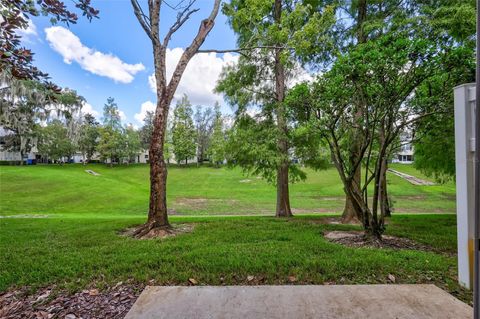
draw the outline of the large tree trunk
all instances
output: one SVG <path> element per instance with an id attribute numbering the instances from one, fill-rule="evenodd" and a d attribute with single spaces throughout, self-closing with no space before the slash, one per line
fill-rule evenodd
<path id="1" fill-rule="evenodd" d="M 282 49 L 275 49 L 275 71 L 276 93 L 277 104 L 276 109 L 278 136 L 277 147 L 280 158 L 277 169 L 277 196 L 276 217 L 288 217 L 292 216 L 289 198 L 289 179 L 288 175 L 289 171 L 289 164 L 288 141 L 287 139 L 288 129 L 285 116 L 286 114 L 284 102 L 285 94 L 285 73 L 284 66 L 281 60 Z M 276 23 L 281 23 L 282 0 L 275 0 L 274 17 Z"/>
<path id="2" fill-rule="evenodd" d="M 149 224 L 151 228 L 169 228 L 170 226 L 168 219 L 166 197 L 167 169 L 163 156 L 163 152 L 160 146 L 158 148 L 159 140 L 156 144 L 152 143 L 149 151 L 150 165 L 150 203 L 147 224 Z M 158 140 L 162 139 L 162 137 L 158 135 Z"/>
<path id="3" fill-rule="evenodd" d="M 166 197 L 167 168 L 164 159 L 163 151 L 169 107 L 182 76 L 190 60 L 197 52 L 214 26 L 214 21 L 218 13 L 221 0 L 215 0 L 212 10 L 208 18 L 201 21 L 198 31 L 191 43 L 182 54 L 168 83 L 166 77 L 166 49 L 173 33 L 185 23 L 194 11 L 188 7 L 177 15 L 177 21 L 169 29 L 162 43 L 160 39 L 160 11 L 161 1 L 149 1 L 149 17 L 146 17 L 137 1 L 132 0 L 131 2 L 136 16 L 141 26 L 152 41 L 155 71 L 157 102 L 155 113 L 154 124 L 149 152 L 150 170 L 150 202 L 147 223 L 137 229 L 134 235 L 138 237 L 144 237 L 152 231 L 159 229 L 169 229 L 170 225 L 168 219 Z"/>

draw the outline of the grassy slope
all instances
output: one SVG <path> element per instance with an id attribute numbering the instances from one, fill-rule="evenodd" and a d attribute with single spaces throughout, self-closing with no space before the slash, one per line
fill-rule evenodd
<path id="1" fill-rule="evenodd" d="M 123 166 L 111 168 L 101 165 L 91 165 L 87 168 L 99 172 L 102 176 L 93 176 L 84 172 L 86 168 L 80 165 L 52 166 L 39 166 L 33 167 L 0 167 L 0 190 L 2 194 L 0 201 L 0 215 L 29 214 L 69 214 L 73 213 L 92 214 L 120 214 L 137 215 L 146 213 L 148 205 L 148 169 L 147 165 Z M 275 203 L 275 188 L 257 177 L 244 177 L 239 169 L 185 168 L 172 167 L 169 171 L 168 186 L 168 206 L 181 214 L 209 215 L 222 214 L 269 214 L 273 212 Z M 341 183 L 334 168 L 324 171 L 316 172 L 308 170 L 308 177 L 306 181 L 291 185 L 291 203 L 296 212 L 340 212 L 343 207 L 344 196 Z M 415 186 L 390 173 L 389 178 L 389 189 L 393 199 L 395 209 L 399 212 L 455 212 L 454 194 L 455 190 L 453 184 L 433 186 Z M 411 167 L 407 166 L 394 167 L 410 173 Z"/>
<path id="2" fill-rule="evenodd" d="M 31 214 L 35 213 L 48 214 L 50 218 L 0 218 L 0 291 L 17 286 L 29 285 L 33 288 L 51 284 L 76 290 L 93 285 L 100 286 L 130 279 L 145 283 L 154 278 L 158 284 L 186 284 L 189 277 L 194 277 L 202 284 L 247 284 L 246 275 L 253 275 L 265 278 L 260 283 L 280 284 L 288 282 L 288 275 L 295 275 L 301 283 L 384 283 L 388 274 L 395 274 L 399 283 L 418 283 L 433 282 L 467 300 L 470 296 L 460 289 L 456 283 L 456 260 L 452 255 L 456 248 L 455 215 L 394 215 L 387 230 L 390 234 L 407 237 L 429 245 L 445 253 L 348 248 L 323 240 L 322 232 L 331 229 L 352 229 L 356 226 L 324 225 L 316 222 L 318 216 L 300 216 L 288 221 L 267 217 L 201 217 L 202 214 L 272 212 L 276 193 L 273 187 L 254 177 L 244 177 L 239 170 L 203 168 L 170 168 L 169 179 L 169 202 L 178 212 L 198 215 L 194 217 L 172 216 L 173 223 L 193 222 L 197 224 L 193 233 L 163 240 L 140 241 L 118 236 L 118 230 L 144 221 L 148 196 L 148 170 L 146 166 L 117 167 L 113 169 L 99 165 L 89 167 L 103 175 L 95 177 L 84 172 L 85 168 L 79 165 L 72 166 L 0 167 L 0 215 Z M 293 207 L 307 211 L 340 211 L 343 203 L 342 189 L 334 169 L 321 172 L 310 172 L 307 181 L 293 186 L 291 194 Z M 454 189 L 452 185 L 426 187 L 413 185 L 391 174 L 390 189 L 396 201 L 397 210 L 424 212 L 454 212 Z"/>

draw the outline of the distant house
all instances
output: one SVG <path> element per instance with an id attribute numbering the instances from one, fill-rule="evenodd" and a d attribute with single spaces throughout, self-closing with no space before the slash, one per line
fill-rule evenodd
<path id="1" fill-rule="evenodd" d="M 17 162 L 22 161 L 22 157 L 19 151 L 14 151 L 6 149 L 5 144 L 6 146 L 6 140 L 8 136 L 11 136 L 12 132 L 0 126 L 0 161 Z M 36 159 L 35 155 L 37 151 L 36 146 L 33 146 L 30 152 L 26 154 L 23 160 L 31 163 Z"/>
<path id="2" fill-rule="evenodd" d="M 412 144 L 412 138 L 411 134 L 407 133 L 403 133 L 400 137 L 401 146 L 393 157 L 392 159 L 392 163 L 411 164 L 414 162 L 414 148 Z"/>

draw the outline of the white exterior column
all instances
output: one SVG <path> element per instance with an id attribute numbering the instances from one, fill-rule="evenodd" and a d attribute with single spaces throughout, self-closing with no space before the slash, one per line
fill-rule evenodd
<path id="1" fill-rule="evenodd" d="M 474 240 L 474 181 L 474 165 L 475 143 L 474 134 L 475 122 L 475 83 L 458 86 L 454 90 L 455 133 L 456 184 L 457 234 L 459 283 L 463 286 L 469 289 L 473 288 Z"/>

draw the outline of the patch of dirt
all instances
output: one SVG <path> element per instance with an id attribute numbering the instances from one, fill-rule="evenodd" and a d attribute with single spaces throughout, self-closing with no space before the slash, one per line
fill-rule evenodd
<path id="1" fill-rule="evenodd" d="M 248 179 L 244 179 L 239 181 L 241 183 L 248 183 L 252 181 L 253 180 Z"/>
<path id="2" fill-rule="evenodd" d="M 324 237 L 328 240 L 332 242 L 341 244 L 345 246 L 354 247 L 386 248 L 395 249 L 406 249 L 426 251 L 431 251 L 435 252 L 432 248 L 409 239 L 385 235 L 383 235 L 381 241 L 375 240 L 365 236 L 364 231 L 331 231 L 324 233 Z"/>
<path id="3" fill-rule="evenodd" d="M 181 215 L 181 213 L 177 212 L 175 209 L 169 208 L 167 210 L 169 216 L 172 215 Z"/>
<path id="4" fill-rule="evenodd" d="M 394 196 L 394 199 L 413 200 L 422 200 L 427 199 L 427 196 L 423 195 L 400 195 L 398 196 Z"/>
<path id="5" fill-rule="evenodd" d="M 194 228 L 194 224 L 177 224 L 169 228 L 154 228 L 143 234 L 139 236 L 137 235 L 139 230 L 145 227 L 143 224 L 138 226 L 128 228 L 119 232 L 121 236 L 129 237 L 137 239 L 155 239 L 159 238 L 161 239 L 170 237 L 174 237 L 181 234 L 192 232 Z"/>
<path id="6" fill-rule="evenodd" d="M 74 319 L 81 318 L 124 318 L 127 313 L 137 299 L 144 287 L 144 285 L 125 284 L 120 282 L 115 285 L 101 291 L 95 288 L 84 290 L 71 295 L 65 291 L 56 291 L 54 286 L 47 287 L 39 290 L 33 294 L 28 294 L 28 287 L 24 287 L 20 289 L 10 290 L 4 293 L 0 294 L 0 318 L 10 319 L 31 318 L 39 319 L 62 318 Z"/>
<path id="7" fill-rule="evenodd" d="M 448 214 L 455 213 L 455 209 L 451 209 L 445 208 L 446 209 L 440 208 L 420 208 L 400 207 L 402 208 L 398 207 L 394 209 L 394 213 L 443 213 Z"/>
<path id="8" fill-rule="evenodd" d="M 304 214 L 323 213 L 332 213 L 336 211 L 335 209 L 328 208 L 324 208 L 306 209 L 297 208 L 293 208 L 291 209 L 293 214 Z"/>
<path id="9" fill-rule="evenodd" d="M 310 220 L 310 223 L 314 224 L 329 225 L 338 225 L 342 224 L 342 218 L 340 217 L 322 217 L 324 218 L 319 218 Z M 359 223 L 352 222 L 351 223 L 347 223 L 344 225 L 358 225 Z"/>
<path id="10" fill-rule="evenodd" d="M 183 198 L 177 198 L 176 197 L 174 206 L 186 207 L 201 208 L 205 208 L 209 206 L 210 204 L 215 203 L 224 203 L 232 205 L 238 203 L 238 200 L 230 199 L 222 199 L 200 198 L 191 198 L 185 197 Z"/>

